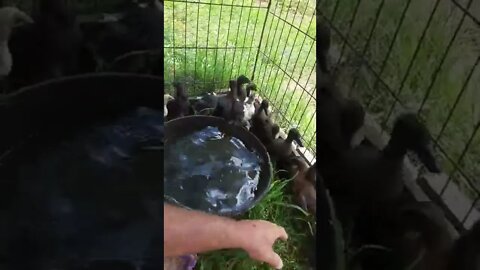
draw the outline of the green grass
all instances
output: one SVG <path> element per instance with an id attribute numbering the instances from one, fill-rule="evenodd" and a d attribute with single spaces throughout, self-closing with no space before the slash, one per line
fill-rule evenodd
<path id="1" fill-rule="evenodd" d="M 218 4 L 252 6 L 262 8 L 247 8 L 189 3 L 165 2 L 165 77 L 168 91 L 172 91 L 170 83 L 175 79 L 188 82 L 190 96 L 207 91 L 213 91 L 226 88 L 229 80 L 243 74 L 253 78 L 262 97 L 269 99 L 275 111 L 277 121 L 285 130 L 296 126 L 300 131 L 308 148 L 314 149 L 316 124 L 315 117 L 315 41 L 309 37 L 315 37 L 314 1 L 283 1 L 273 2 L 270 11 L 283 19 L 267 14 L 266 2 L 247 0 L 226 1 L 212 0 L 203 2 Z M 182 47 L 174 50 L 170 47 Z"/>
<path id="2" fill-rule="evenodd" d="M 305 269 L 308 264 L 308 259 L 305 255 L 312 251 L 307 250 L 309 244 L 313 244 L 313 240 L 312 231 L 315 227 L 313 218 L 306 213 L 297 206 L 292 203 L 292 199 L 288 191 L 290 181 L 276 179 L 272 183 L 269 191 L 265 198 L 242 218 L 247 219 L 259 219 L 271 221 L 285 228 L 289 236 L 288 242 L 279 241 L 275 244 L 274 249 L 281 257 L 284 263 L 284 269 Z M 245 252 L 237 250 L 226 250 L 213 252 L 201 255 L 197 269 L 205 270 L 228 269 L 250 269 L 254 270 L 267 269 L 272 269 L 265 264 L 251 260 Z"/>

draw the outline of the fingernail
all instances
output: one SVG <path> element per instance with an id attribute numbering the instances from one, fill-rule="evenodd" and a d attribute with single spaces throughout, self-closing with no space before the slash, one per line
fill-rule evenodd
<path id="1" fill-rule="evenodd" d="M 280 262 L 279 268 L 278 266 L 277 269 L 282 269 L 283 267 L 283 262 Z"/>

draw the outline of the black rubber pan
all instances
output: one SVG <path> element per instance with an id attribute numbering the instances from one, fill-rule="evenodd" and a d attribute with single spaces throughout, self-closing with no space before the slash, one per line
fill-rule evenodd
<path id="1" fill-rule="evenodd" d="M 239 210 L 221 214 L 227 216 L 240 216 L 245 213 L 261 201 L 268 191 L 273 173 L 270 158 L 265 147 L 254 135 L 244 128 L 227 123 L 223 118 L 208 116 L 188 116 L 186 117 L 178 118 L 165 123 L 165 144 L 174 143 L 177 139 L 188 135 L 192 133 L 203 129 L 208 126 L 217 127 L 221 132 L 235 137 L 241 140 L 249 150 L 257 152 L 262 160 L 259 182 L 255 194 L 255 198 Z"/>

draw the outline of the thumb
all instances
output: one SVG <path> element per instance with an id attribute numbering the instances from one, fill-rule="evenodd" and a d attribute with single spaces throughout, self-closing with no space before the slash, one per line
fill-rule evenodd
<path id="1" fill-rule="evenodd" d="M 269 264 L 276 269 L 281 269 L 283 268 L 283 264 L 282 260 L 279 255 L 272 250 L 265 258 L 265 262 Z"/>

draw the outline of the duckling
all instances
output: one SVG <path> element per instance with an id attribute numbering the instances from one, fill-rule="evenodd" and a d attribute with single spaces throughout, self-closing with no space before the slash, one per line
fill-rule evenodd
<path id="1" fill-rule="evenodd" d="M 360 145 L 350 150 L 342 152 L 340 158 L 335 158 L 325 164 L 321 161 L 320 166 L 320 172 L 324 176 L 327 186 L 332 193 L 334 200 L 342 198 L 359 207 L 362 205 L 372 205 L 376 203 L 391 202 L 400 198 L 404 189 L 403 174 L 404 164 L 403 166 L 404 158 L 408 150 L 414 151 L 429 171 L 436 173 L 440 172 L 430 148 L 430 137 L 426 128 L 419 122 L 414 114 L 405 114 L 398 117 L 394 126 L 389 143 L 382 151 L 372 147 Z"/>
<path id="2" fill-rule="evenodd" d="M 229 83 L 230 88 L 230 92 L 225 96 L 218 99 L 217 105 L 213 113 L 213 115 L 218 117 L 222 117 L 229 122 L 237 124 L 244 125 L 243 121 L 244 115 L 243 106 L 243 102 L 238 99 L 238 94 L 237 81 L 231 80 Z"/>
<path id="3" fill-rule="evenodd" d="M 130 0 L 122 11 L 118 19 L 107 21 L 82 24 L 83 32 L 86 37 L 86 42 L 91 48 L 95 55 L 99 57 L 101 62 L 110 63 L 120 56 L 137 51 L 159 51 L 163 45 L 163 36 L 159 34 L 163 31 L 163 11 L 162 4 L 157 0 L 149 0 L 147 4 L 140 3 L 133 3 Z"/>
<path id="4" fill-rule="evenodd" d="M 75 14 L 71 12 L 64 1 L 60 0 L 41 0 L 39 4 L 39 9 L 33 16 L 35 23 L 22 26 L 12 32 L 11 38 L 9 44 L 14 62 L 9 78 L 15 89 L 50 79 L 65 76 L 77 74 L 79 69 L 78 60 L 81 51 L 83 36 L 77 21 Z"/>
<path id="5" fill-rule="evenodd" d="M 194 110 L 198 113 L 208 109 L 214 109 L 217 105 L 218 100 L 218 96 L 214 93 L 205 93 L 198 97 L 197 99 L 193 106 L 194 106 Z"/>
<path id="6" fill-rule="evenodd" d="M 168 113 L 166 120 L 168 121 L 172 120 L 176 118 L 187 116 L 191 114 L 193 110 L 189 103 L 185 85 L 182 83 L 176 82 L 173 84 L 176 91 L 175 98 L 167 103 L 167 107 Z"/>
<path id="7" fill-rule="evenodd" d="M 279 132 L 279 126 L 273 123 L 269 116 L 268 110 L 269 104 L 267 100 L 263 100 L 259 107 L 257 108 L 255 113 L 252 117 L 251 122 L 250 132 L 254 134 L 264 145 L 268 145 L 272 143 L 276 136 Z"/>
<path id="8" fill-rule="evenodd" d="M 287 138 L 284 140 L 280 138 L 275 139 L 271 144 L 266 147 L 268 151 L 272 157 L 272 159 L 276 161 L 278 167 L 278 163 L 287 164 L 290 157 L 293 152 L 292 142 L 295 141 L 301 147 L 303 147 L 300 134 L 297 129 L 293 128 L 289 131 Z"/>
<path id="9" fill-rule="evenodd" d="M 172 101 L 173 100 L 175 99 L 171 96 L 172 95 L 166 94 L 164 96 L 164 116 L 165 118 L 168 114 L 168 110 L 167 106 L 168 102 Z"/>
<path id="10" fill-rule="evenodd" d="M 477 220 L 473 227 L 457 239 L 452 247 L 451 252 L 449 259 L 447 270 L 480 270 L 480 220 Z"/>
<path id="11" fill-rule="evenodd" d="M 295 172 L 295 177 L 293 181 L 293 192 L 296 200 L 299 205 L 305 210 L 313 215 L 316 215 L 316 192 L 315 187 L 306 177 L 308 169 L 308 164 L 299 157 L 291 157 L 290 161 L 292 165 L 290 169 L 293 172 Z"/>
<path id="12" fill-rule="evenodd" d="M 13 27 L 18 26 L 18 24 L 33 23 L 33 20 L 25 13 L 21 11 L 15 7 L 4 7 L 0 9 L 0 79 L 5 77 L 9 75 L 12 68 L 12 56 L 8 44 Z"/>

